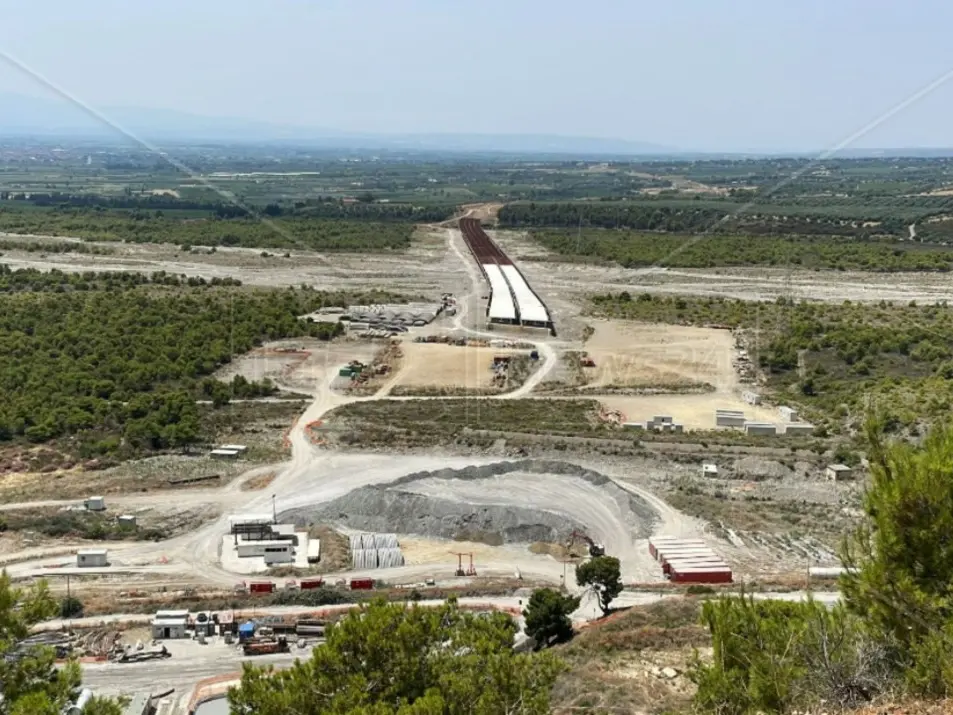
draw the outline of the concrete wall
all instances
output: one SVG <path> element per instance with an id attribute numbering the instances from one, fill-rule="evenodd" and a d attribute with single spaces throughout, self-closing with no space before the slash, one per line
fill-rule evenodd
<path id="1" fill-rule="evenodd" d="M 746 423 L 744 427 L 746 434 L 757 436 L 773 436 L 777 434 L 777 429 L 776 425 L 768 423 Z"/>

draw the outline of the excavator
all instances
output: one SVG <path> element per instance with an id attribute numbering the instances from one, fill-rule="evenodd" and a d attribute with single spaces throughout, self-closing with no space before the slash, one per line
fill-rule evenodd
<path id="1" fill-rule="evenodd" d="M 571 534 L 566 544 L 566 550 L 571 551 L 574 544 L 578 541 L 584 541 L 588 546 L 590 557 L 604 556 L 605 552 L 605 548 L 603 544 L 594 542 L 590 537 L 580 531 L 574 530 Z"/>

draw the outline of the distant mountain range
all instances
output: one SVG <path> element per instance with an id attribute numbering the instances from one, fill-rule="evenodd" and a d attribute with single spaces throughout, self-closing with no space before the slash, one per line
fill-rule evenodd
<path id="1" fill-rule="evenodd" d="M 229 142 L 253 144 L 286 143 L 321 149 L 526 155 L 558 155 L 596 157 L 631 157 L 691 159 L 741 159 L 785 156 L 803 158 L 815 158 L 819 152 L 795 151 L 691 151 L 649 143 L 619 139 L 537 134 L 375 134 L 259 121 L 230 117 L 212 117 L 165 109 L 120 107 L 96 107 L 103 116 L 138 138 L 158 143 Z M 0 92 L 0 136 L 124 141 L 122 134 L 68 101 Z M 847 148 L 835 153 L 838 158 L 933 157 L 953 157 L 953 148 Z"/>
<path id="2" fill-rule="evenodd" d="M 97 107 L 98 111 L 116 125 L 140 138 L 151 141 L 179 141 L 296 142 L 325 148 L 473 152 L 494 152 L 532 154 L 643 155 L 673 154 L 677 150 L 653 144 L 614 139 L 550 135 L 486 134 L 414 134 L 394 135 L 359 133 L 265 122 L 228 117 L 208 117 L 173 110 L 120 107 Z M 64 100 L 46 99 L 10 93 L 0 93 L 0 136 L 67 137 L 100 139 L 121 137 L 115 128 L 108 126 L 80 108 Z"/>

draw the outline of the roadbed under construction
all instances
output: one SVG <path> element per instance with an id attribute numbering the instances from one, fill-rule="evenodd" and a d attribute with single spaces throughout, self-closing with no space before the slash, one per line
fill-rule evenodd
<path id="1" fill-rule="evenodd" d="M 485 232 L 477 219 L 463 218 L 459 222 L 460 229 L 467 246 L 481 270 L 491 290 L 490 299 L 487 309 L 487 316 L 490 322 L 540 328 L 554 329 L 550 312 L 538 295 L 531 287 L 515 264 Z"/>

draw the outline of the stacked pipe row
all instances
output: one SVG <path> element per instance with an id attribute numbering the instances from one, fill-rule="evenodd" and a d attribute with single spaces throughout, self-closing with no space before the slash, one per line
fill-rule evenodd
<path id="1" fill-rule="evenodd" d="M 381 568 L 392 568 L 404 565 L 404 557 L 399 546 L 396 534 L 390 533 L 385 534 L 363 533 L 349 536 L 352 568 L 362 570 Z"/>
<path id="2" fill-rule="evenodd" d="M 360 549 L 352 551 L 352 568 L 361 570 L 378 568 L 378 554 L 377 550 L 371 549 Z"/>

